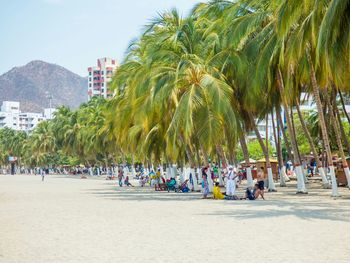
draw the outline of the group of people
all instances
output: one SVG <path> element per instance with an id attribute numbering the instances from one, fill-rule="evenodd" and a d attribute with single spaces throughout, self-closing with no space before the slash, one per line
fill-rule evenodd
<path id="1" fill-rule="evenodd" d="M 244 199 L 255 200 L 260 197 L 264 200 L 264 168 L 262 167 L 258 170 L 257 177 L 257 183 L 252 187 L 246 187 L 244 196 L 240 197 L 236 196 L 236 191 L 237 185 L 239 185 L 242 179 L 243 173 L 242 171 L 238 171 L 232 166 L 228 166 L 226 170 L 222 175 L 223 180 L 225 181 L 226 191 L 222 194 L 219 181 L 219 169 L 215 165 L 211 167 L 207 166 L 201 169 L 201 182 L 203 198 L 208 198 L 209 193 L 212 192 L 214 199 L 239 200 Z M 152 168 L 147 174 L 141 171 L 137 178 L 141 187 L 144 187 L 146 184 L 157 189 L 157 186 L 162 185 L 166 186 L 167 189 L 183 192 L 188 192 L 194 189 L 189 186 L 189 182 L 192 185 L 197 182 L 198 176 L 190 174 L 190 179 L 184 179 L 179 185 L 174 177 L 166 179 L 163 176 L 160 168 L 157 168 L 156 173 Z M 119 167 L 117 176 L 118 180 L 118 184 L 121 188 L 124 185 L 133 187 L 129 180 L 129 176 L 124 171 L 123 167 Z"/>
<path id="2" fill-rule="evenodd" d="M 239 200 L 246 199 L 252 200 L 256 200 L 261 196 L 262 199 L 264 199 L 264 174 L 263 167 L 260 168 L 257 175 L 257 183 L 252 187 L 247 187 L 245 193 L 244 197 L 239 197 L 235 194 L 237 185 L 240 180 L 239 178 L 241 174 L 235 171 L 233 166 L 229 166 L 227 170 L 224 174 L 224 178 L 226 179 L 226 192 L 222 193 L 220 187 L 219 182 L 214 182 L 213 191 L 213 199 Z M 210 176 L 209 167 L 204 167 L 202 170 L 202 189 L 203 199 L 208 198 L 209 192 L 209 183 L 208 176 Z"/>
<path id="3" fill-rule="evenodd" d="M 119 167 L 118 172 L 118 176 L 117 174 L 118 179 L 118 183 L 119 187 L 122 187 L 124 182 L 124 184 L 125 186 L 130 187 L 128 186 L 135 187 L 130 183 L 129 179 L 129 176 L 127 175 L 128 174 L 124 175 L 124 171 L 123 171 L 122 167 Z"/>

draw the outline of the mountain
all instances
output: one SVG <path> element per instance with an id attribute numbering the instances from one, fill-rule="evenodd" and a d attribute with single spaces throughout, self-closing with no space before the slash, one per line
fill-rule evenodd
<path id="1" fill-rule="evenodd" d="M 14 68 L 0 76 L 0 102 L 5 100 L 16 101 L 20 101 L 20 107 L 22 112 L 27 111 L 41 112 L 43 108 L 49 108 L 49 103 L 48 94 L 52 95 L 52 107 L 57 107 L 63 105 L 69 106 L 71 108 L 76 108 L 82 103 L 87 101 L 87 78 L 82 77 L 60 66 L 42 61 L 34 60 L 23 66 Z"/>

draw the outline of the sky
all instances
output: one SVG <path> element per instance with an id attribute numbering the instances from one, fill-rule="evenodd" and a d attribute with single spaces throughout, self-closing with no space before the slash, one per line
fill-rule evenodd
<path id="1" fill-rule="evenodd" d="M 10 0 L 0 0 L 1 5 L 0 12 L 0 75 L 17 66 L 22 66 L 33 60 L 41 60 L 60 65 L 82 76 L 87 76 L 87 67 L 95 65 L 98 57 L 114 57 L 121 63 L 125 51 L 131 41 L 139 36 L 143 27 L 147 23 L 159 13 L 176 7 L 184 17 L 199 0 Z"/>

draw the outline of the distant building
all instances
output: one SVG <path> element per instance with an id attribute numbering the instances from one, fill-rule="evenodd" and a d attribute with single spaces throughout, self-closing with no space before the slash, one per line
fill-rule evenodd
<path id="1" fill-rule="evenodd" d="M 109 58 L 102 58 L 97 60 L 97 66 L 91 67 L 88 68 L 88 100 L 95 96 L 100 96 L 106 98 L 112 97 L 113 94 L 109 88 L 109 84 L 112 79 L 113 75 L 117 68 L 117 63 L 115 59 Z"/>
<path id="2" fill-rule="evenodd" d="M 0 128 L 7 127 L 15 130 L 19 130 L 19 112 L 20 114 L 19 106 L 19 102 L 9 101 L 4 101 L 1 107 L 0 116 Z"/>
<path id="3" fill-rule="evenodd" d="M 32 130 L 41 122 L 45 119 L 42 113 L 24 112 L 26 113 L 19 113 L 19 129 L 17 130 L 20 130 L 28 132 Z"/>
<path id="4" fill-rule="evenodd" d="M 58 109 L 54 108 L 45 108 L 44 111 L 44 116 L 45 120 L 48 120 L 53 119 L 54 115 L 54 112 Z"/>
<path id="5" fill-rule="evenodd" d="M 0 128 L 3 128 L 7 127 L 15 130 L 29 132 L 33 130 L 38 124 L 44 120 L 52 119 L 53 114 L 56 109 L 52 108 L 48 109 L 44 109 L 44 113 L 24 112 L 20 112 L 20 103 L 13 101 L 3 101 L 1 108 L 0 115 Z"/>

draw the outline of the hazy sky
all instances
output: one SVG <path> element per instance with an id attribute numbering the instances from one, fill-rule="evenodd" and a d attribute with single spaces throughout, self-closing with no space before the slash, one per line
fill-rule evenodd
<path id="1" fill-rule="evenodd" d="M 120 62 L 130 41 L 139 35 L 143 26 L 159 12 L 175 7 L 185 16 L 199 0 L 6 0 L 1 0 L 0 17 L 0 75 L 13 67 L 23 65 L 32 60 L 38 59 L 61 65 L 83 76 L 87 75 L 86 68 L 96 63 L 96 59 L 100 57 L 116 57 Z"/>

